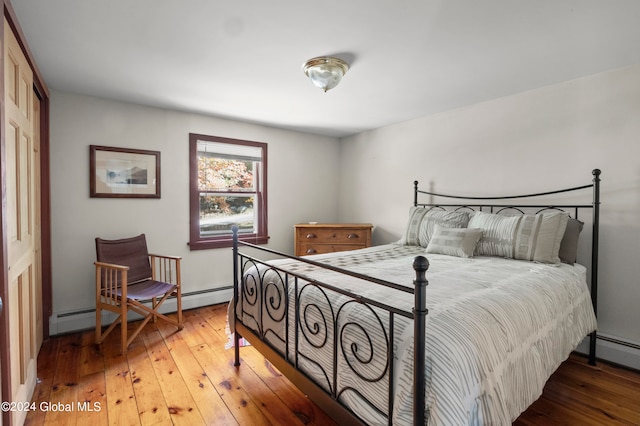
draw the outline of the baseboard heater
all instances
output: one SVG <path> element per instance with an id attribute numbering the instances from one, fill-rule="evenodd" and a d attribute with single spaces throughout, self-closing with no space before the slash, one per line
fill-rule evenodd
<path id="1" fill-rule="evenodd" d="M 640 344 L 632 343 L 634 342 L 625 341 L 620 339 L 602 335 L 598 334 L 596 335 L 597 339 L 620 345 L 638 350 L 640 351 Z"/>
<path id="2" fill-rule="evenodd" d="M 614 336 L 607 335 L 606 333 L 597 333 L 597 350 L 596 354 L 598 359 L 604 361 L 634 370 L 640 371 L 640 344 Z M 585 338 L 575 351 L 584 354 L 588 353 L 589 339 Z"/>

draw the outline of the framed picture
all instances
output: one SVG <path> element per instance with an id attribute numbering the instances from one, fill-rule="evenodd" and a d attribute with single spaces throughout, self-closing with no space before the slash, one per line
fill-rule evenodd
<path id="1" fill-rule="evenodd" d="M 90 197 L 111 198 L 160 198 L 160 151 L 153 151 L 90 145 Z"/>

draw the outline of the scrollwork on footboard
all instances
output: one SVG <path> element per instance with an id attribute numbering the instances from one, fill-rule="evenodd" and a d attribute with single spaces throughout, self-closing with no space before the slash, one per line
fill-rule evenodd
<path id="1" fill-rule="evenodd" d="M 299 322 L 298 323 L 303 336 L 314 348 L 319 349 L 326 347 L 329 337 L 330 331 L 333 327 L 334 321 L 333 309 L 325 291 L 317 285 L 307 284 L 297 293 L 296 301 Z M 314 288 L 322 297 L 322 301 L 326 302 L 324 310 L 317 300 L 306 302 L 307 296 Z M 330 323 L 328 323 L 327 317 L 331 318 Z M 328 313 L 322 312 L 329 309 Z M 308 296 L 310 298 L 315 296 Z"/>
<path id="2" fill-rule="evenodd" d="M 344 289 L 333 276 L 332 285 L 312 279 L 289 269 L 240 254 L 240 281 L 236 311 L 243 324 L 252 330 L 258 338 L 280 354 L 284 360 L 303 373 L 335 400 L 340 402 L 358 417 L 377 423 L 389 424 L 393 403 L 392 378 L 393 370 L 394 336 L 410 324 L 411 313 L 385 305 L 383 301 L 370 300 Z M 405 317 L 402 321 L 398 321 L 397 315 Z"/>
<path id="3" fill-rule="evenodd" d="M 383 321 L 380 315 L 370 306 L 353 301 L 348 301 L 340 309 L 338 313 L 339 334 L 338 345 L 341 356 L 338 361 L 338 368 L 336 373 L 337 383 L 336 397 L 340 400 L 348 400 L 350 392 L 354 394 L 379 416 L 387 418 L 390 406 L 390 397 L 389 392 L 392 347 L 390 337 L 393 333 L 393 320 Z"/>
<path id="4" fill-rule="evenodd" d="M 363 411 L 369 411 L 368 418 L 373 416 L 386 418 L 389 404 L 388 395 L 391 346 L 389 329 L 391 321 L 382 319 L 381 314 L 356 297 L 338 293 L 314 283 L 298 284 L 296 294 L 296 331 L 291 336 L 296 348 L 297 367 L 311 376 L 334 398 L 343 402 L 362 417 Z"/>
<path id="5" fill-rule="evenodd" d="M 240 296 L 236 308 L 244 323 L 252 327 L 262 340 L 269 341 L 279 348 L 286 344 L 286 324 L 288 300 L 288 281 L 285 274 L 263 262 L 259 262 L 253 259 L 244 258 L 241 267 L 241 277 Z"/>
<path id="6" fill-rule="evenodd" d="M 295 303 L 293 307 L 295 314 L 296 322 L 294 326 L 294 331 L 291 337 L 295 347 L 295 365 L 315 378 L 324 389 L 331 394 L 334 394 L 332 367 L 330 362 L 332 358 L 335 323 L 335 315 L 327 293 L 322 287 L 309 283 L 300 285 L 298 281 L 295 286 L 296 292 Z"/>
<path id="7" fill-rule="evenodd" d="M 273 355 L 285 370 L 293 369 L 298 372 L 316 389 L 328 398 L 327 403 L 334 404 L 355 418 L 370 424 L 392 424 L 394 408 L 394 356 L 401 335 L 412 332 L 414 313 L 388 305 L 386 300 L 375 300 L 346 289 L 354 287 L 368 290 L 371 285 L 382 285 L 402 292 L 415 294 L 414 289 L 309 260 L 280 253 L 246 243 L 245 246 L 277 254 L 285 258 L 285 262 L 264 261 L 238 251 L 237 241 L 234 250 L 234 267 L 235 273 L 234 290 L 235 324 L 248 334 L 243 336 Z M 236 333 L 235 364 L 239 365 L 238 339 L 240 333 Z M 323 277 L 321 281 L 310 276 Z M 425 354 L 423 349 L 417 353 Z"/>
<path id="8" fill-rule="evenodd" d="M 372 335 L 372 330 L 365 328 L 362 323 L 351 320 L 341 326 L 339 336 L 339 346 L 346 361 L 351 370 L 360 378 L 368 382 L 376 382 L 381 380 L 387 372 L 389 365 L 389 355 L 390 351 L 389 342 L 387 331 L 380 318 L 368 305 L 357 304 L 366 309 L 375 320 L 378 326 L 375 330 L 380 332 L 380 335 Z M 381 351 L 376 351 L 379 347 L 374 344 L 374 340 L 376 341 L 383 340 L 383 354 L 382 363 L 375 355 Z M 340 314 L 346 307 L 355 302 L 347 302 L 340 309 L 338 316 L 338 323 L 340 318 Z M 353 338 L 355 334 L 359 335 L 358 338 Z"/>

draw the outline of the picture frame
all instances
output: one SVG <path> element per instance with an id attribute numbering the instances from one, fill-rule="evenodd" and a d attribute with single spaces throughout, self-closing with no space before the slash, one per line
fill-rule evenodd
<path id="1" fill-rule="evenodd" d="M 155 151 L 104 146 L 90 145 L 90 198 L 161 198 L 160 171 L 160 151 Z"/>

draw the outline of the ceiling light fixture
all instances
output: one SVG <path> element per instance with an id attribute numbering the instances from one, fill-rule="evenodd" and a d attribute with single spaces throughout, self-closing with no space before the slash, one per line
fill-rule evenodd
<path id="1" fill-rule="evenodd" d="M 346 72 L 348 71 L 349 65 L 344 61 L 338 58 L 330 57 L 317 57 L 311 59 L 304 63 L 303 68 L 304 73 L 310 78 L 314 85 L 320 88 L 325 92 L 337 86 Z"/>

